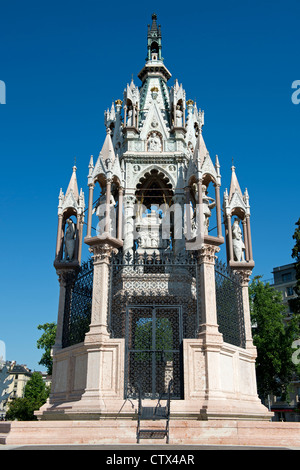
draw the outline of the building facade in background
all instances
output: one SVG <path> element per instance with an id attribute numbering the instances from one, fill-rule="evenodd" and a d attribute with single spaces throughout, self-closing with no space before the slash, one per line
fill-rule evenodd
<path id="1" fill-rule="evenodd" d="M 291 301 L 297 297 L 294 290 L 297 281 L 296 278 L 296 272 L 295 263 L 290 263 L 290 264 L 279 266 L 273 268 L 273 283 L 270 285 L 282 294 L 282 301 L 285 307 L 285 320 L 287 323 L 293 314 L 293 310 Z M 289 400 L 284 402 L 281 397 L 273 396 L 270 397 L 270 407 L 274 415 L 274 421 L 289 421 L 291 422 L 300 421 L 300 377 L 296 377 L 290 385 Z"/>
<path id="2" fill-rule="evenodd" d="M 5 419 L 6 412 L 10 401 L 16 398 L 21 398 L 24 396 L 24 392 L 26 384 L 30 379 L 32 375 L 32 371 L 25 365 L 20 365 L 15 362 L 17 361 L 7 361 L 2 363 L 0 369 L 0 420 Z M 46 385 L 50 385 L 50 377 L 49 377 L 41 372 Z"/>

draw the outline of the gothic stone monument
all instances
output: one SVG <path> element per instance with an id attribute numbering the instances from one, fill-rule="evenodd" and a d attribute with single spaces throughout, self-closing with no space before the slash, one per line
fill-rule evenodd
<path id="1" fill-rule="evenodd" d="M 171 378 L 173 382 L 171 398 L 171 419 L 209 420 L 214 419 L 269 420 L 271 415 L 261 403 L 257 395 L 255 368 L 256 350 L 252 342 L 248 294 L 248 282 L 254 265 L 252 253 L 249 199 L 248 192 L 242 193 L 233 167 L 229 193 L 225 190 L 222 208 L 220 195 L 221 177 L 218 156 L 213 163 L 203 138 L 204 114 L 192 100 L 186 100 L 186 92 L 178 81 L 168 86 L 171 74 L 165 65 L 161 53 L 162 41 L 161 28 L 152 15 L 152 25 L 148 27 L 146 63 L 138 75 L 141 83 L 138 87 L 133 80 L 125 87 L 123 100 L 117 99 L 105 113 L 106 135 L 102 149 L 96 161 L 91 157 L 88 169 L 88 187 L 87 230 L 84 238 L 85 208 L 84 193 L 78 191 L 75 166 L 66 194 L 60 191 L 55 265 L 60 287 L 56 342 L 53 349 L 53 372 L 51 393 L 47 403 L 36 413 L 40 420 L 83 420 L 109 418 L 135 418 L 138 388 L 141 387 L 144 398 L 150 401 L 165 397 Z M 81 262 L 81 243 L 88 244 L 92 260 Z M 222 244 L 227 253 L 227 265 L 222 264 L 217 257 Z"/>

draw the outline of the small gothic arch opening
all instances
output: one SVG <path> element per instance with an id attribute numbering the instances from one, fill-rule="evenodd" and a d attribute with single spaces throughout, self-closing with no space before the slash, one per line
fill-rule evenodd
<path id="1" fill-rule="evenodd" d="M 131 100 L 127 98 L 126 103 L 126 112 L 125 121 L 127 126 L 130 127 L 134 126 L 134 108 L 133 104 Z"/>
<path id="2" fill-rule="evenodd" d="M 151 56 L 152 60 L 157 60 L 158 58 L 159 47 L 157 42 L 155 41 L 154 40 L 151 44 L 151 49 L 150 47 L 151 52 Z"/>
<path id="3" fill-rule="evenodd" d="M 172 185 L 169 179 L 163 172 L 157 169 L 153 169 L 144 174 L 140 179 L 136 187 L 136 195 L 137 201 L 144 205 L 145 207 L 149 209 L 153 206 L 159 207 L 163 204 L 171 205 L 173 196 L 174 194 Z"/>
<path id="4" fill-rule="evenodd" d="M 235 207 L 231 212 L 229 219 L 226 225 L 226 235 L 227 251 L 229 254 L 231 250 L 228 245 L 232 243 L 232 252 L 230 257 L 233 261 L 240 262 L 249 261 L 249 243 L 248 236 L 246 215 L 244 209 L 240 207 Z M 230 229 L 230 237 L 228 232 Z"/>
<path id="5" fill-rule="evenodd" d="M 122 212 L 123 204 L 123 191 L 120 180 L 117 176 L 113 176 L 112 179 L 107 179 L 105 175 L 101 173 L 94 179 L 93 197 L 94 201 L 89 209 L 92 215 L 91 222 L 88 223 L 88 236 L 97 236 L 107 232 L 113 237 L 117 238 L 121 237 Z"/>

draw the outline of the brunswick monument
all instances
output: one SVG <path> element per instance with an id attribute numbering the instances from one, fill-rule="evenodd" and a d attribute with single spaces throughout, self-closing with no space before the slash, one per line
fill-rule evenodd
<path id="1" fill-rule="evenodd" d="M 207 420 L 218 419 L 269 420 L 271 415 L 258 398 L 255 371 L 256 349 L 252 342 L 248 293 L 248 283 L 254 264 L 252 251 L 249 196 L 247 191 L 242 192 L 233 166 L 229 191 L 225 190 L 222 202 L 220 162 L 217 156 L 213 159 L 206 147 L 203 135 L 204 113 L 191 99 L 187 100 L 184 88 L 177 80 L 169 87 L 171 75 L 162 58 L 162 33 L 154 13 L 147 34 L 147 60 L 138 75 L 141 84 L 128 83 L 122 98 L 115 101 L 105 113 L 106 136 L 97 160 L 91 156 L 88 167 L 88 200 L 86 209 L 84 192 L 78 190 L 75 165 L 66 193 L 60 192 L 59 197 L 55 268 L 59 278 L 60 290 L 56 341 L 53 350 L 53 373 L 51 394 L 47 402 L 37 413 L 39 420 L 98 420 L 110 418 L 131 420 L 135 415 L 138 390 L 141 386 L 144 398 L 150 401 L 165 397 L 171 379 L 171 419 Z M 82 263 L 81 256 L 83 242 L 89 246 L 91 260 Z M 222 244 L 227 252 L 227 265 L 217 259 Z"/>
<path id="2" fill-rule="evenodd" d="M 0 441 L 9 444 L 75 444 L 127 444 L 138 443 L 140 437 L 153 437 L 153 429 L 140 429 L 140 405 L 157 413 L 168 410 L 167 437 L 172 444 L 299 445 L 300 434 L 299 423 L 271 423 L 272 413 L 262 404 L 257 394 L 255 367 L 257 352 L 252 340 L 248 291 L 249 280 L 254 266 L 251 235 L 249 193 L 241 191 L 234 165 L 228 188 L 221 192 L 221 168 L 218 156 L 212 158 L 203 138 L 204 112 L 187 95 L 182 85 L 176 80 L 169 86 L 171 75 L 162 58 L 162 32 L 154 13 L 147 34 L 147 59 L 138 75 L 139 85 L 132 79 L 119 98 L 103 113 L 106 132 L 102 148 L 97 158 L 91 156 L 88 164 L 88 198 L 78 187 L 75 165 L 67 190 L 59 193 L 57 236 L 54 265 L 59 281 L 59 298 L 56 341 L 53 347 L 53 370 L 51 392 L 47 401 L 35 414 L 38 421 L 0 423 Z M 85 244 L 90 252 L 89 260 L 81 260 Z M 219 259 L 222 247 L 226 256 L 226 264 Z"/>

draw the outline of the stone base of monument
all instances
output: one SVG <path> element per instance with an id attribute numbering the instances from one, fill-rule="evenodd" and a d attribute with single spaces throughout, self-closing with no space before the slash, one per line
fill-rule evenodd
<path id="1" fill-rule="evenodd" d="M 197 420 L 171 419 L 169 445 L 219 445 L 281 447 L 289 448 L 294 447 L 300 447 L 300 423 L 255 421 L 231 420 L 211 420 L 207 421 Z M 125 420 L 103 419 L 105 420 L 84 421 L 66 420 L 60 421 L 0 422 L 0 443 L 8 445 L 27 445 L 88 444 L 113 445 L 124 444 L 131 445 L 136 444 L 136 436 L 137 420 Z M 142 444 L 165 444 L 165 439 L 143 439 L 137 447 Z M 151 422 L 147 425 L 152 427 Z"/>

